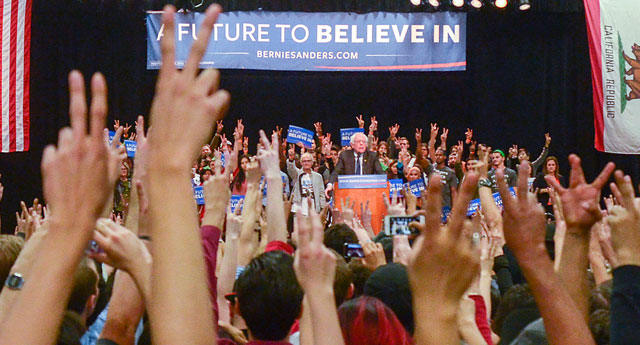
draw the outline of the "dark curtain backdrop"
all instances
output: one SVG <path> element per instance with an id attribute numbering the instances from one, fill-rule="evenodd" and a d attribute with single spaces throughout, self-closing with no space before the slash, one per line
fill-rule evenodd
<path id="1" fill-rule="evenodd" d="M 225 131 L 230 134 L 236 119 L 242 117 L 253 146 L 258 129 L 293 124 L 311 128 L 314 121 L 322 121 L 326 131 L 337 135 L 339 128 L 355 126 L 355 115 L 378 116 L 381 137 L 389 135 L 386 128 L 396 122 L 401 125 L 400 134 L 413 138 L 414 127 L 428 131 L 429 122 L 437 122 L 442 127 L 450 128 L 449 143 L 462 138 L 466 128 L 471 127 L 479 141 L 504 149 L 514 143 L 529 148 L 536 157 L 543 144 L 545 131 L 554 137 L 550 153 L 559 157 L 562 173 L 568 175 L 567 156 L 573 152 L 581 155 L 588 178 L 593 178 L 607 161 L 613 160 L 637 181 L 640 176 L 638 156 L 607 155 L 593 150 L 594 135 L 590 67 L 584 12 L 581 0 L 532 0 L 533 8 L 529 12 L 484 10 L 468 14 L 467 52 L 468 68 L 466 72 L 431 72 L 321 73 L 223 70 L 221 85 L 232 93 L 232 104 L 225 122 Z M 56 141 L 58 129 L 68 124 L 67 74 L 73 68 L 81 69 L 87 79 L 96 71 L 104 72 L 109 86 L 109 125 L 115 119 L 132 124 L 138 113 L 147 116 L 153 94 L 156 72 L 145 70 L 146 52 L 144 9 L 160 9 L 164 1 L 149 2 L 34 0 L 32 20 L 31 95 L 31 152 L 0 155 L 0 171 L 5 189 L 1 204 L 3 232 L 13 231 L 19 201 L 42 197 L 40 158 L 45 145 Z M 225 10 L 367 11 L 420 11 L 404 0 L 278 1 L 221 1 Z"/>

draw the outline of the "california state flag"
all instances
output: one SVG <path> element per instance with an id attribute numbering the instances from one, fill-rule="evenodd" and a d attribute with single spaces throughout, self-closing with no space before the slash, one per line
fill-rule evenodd
<path id="1" fill-rule="evenodd" d="M 640 154 L 640 0 L 584 0 L 590 48 L 595 118 L 595 146 L 597 150 L 611 153 Z"/>

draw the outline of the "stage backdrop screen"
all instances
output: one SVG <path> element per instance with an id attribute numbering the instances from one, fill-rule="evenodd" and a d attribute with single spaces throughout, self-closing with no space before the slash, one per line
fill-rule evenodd
<path id="1" fill-rule="evenodd" d="M 200 64 L 201 68 L 312 71 L 461 71 L 466 70 L 466 14 L 449 12 L 431 13 L 397 13 L 379 12 L 363 14 L 345 13 L 325 13 L 248 11 L 222 13 L 214 26 L 206 52 Z M 176 65 L 179 69 L 184 65 L 191 45 L 196 37 L 205 14 L 198 13 L 177 13 L 175 17 Z M 161 65 L 160 41 L 165 34 L 160 12 L 147 12 L 147 69 L 159 69 Z"/>
<path id="2" fill-rule="evenodd" d="M 595 149 L 610 153 L 633 154 L 640 154 L 640 45 L 640 11 L 638 11 L 639 0 L 584 0 L 585 5 L 591 57 L 595 123 Z"/>

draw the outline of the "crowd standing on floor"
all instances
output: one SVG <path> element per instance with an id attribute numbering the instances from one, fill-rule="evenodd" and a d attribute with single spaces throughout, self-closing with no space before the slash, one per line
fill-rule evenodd
<path id="1" fill-rule="evenodd" d="M 133 126 L 116 124 L 112 141 L 106 131 L 106 83 L 99 73 L 91 79 L 91 105 L 87 107 L 83 77 L 77 70 L 69 73 L 71 126 L 61 129 L 57 144 L 45 148 L 42 160 L 44 203 L 22 204 L 15 235 L 0 235 L 0 278 L 4 283 L 0 295 L 0 344 L 299 344 L 303 345 L 440 344 L 634 344 L 640 342 L 640 206 L 630 178 L 609 163 L 592 183 L 585 180 L 579 156 L 570 155 L 570 177 L 560 176 L 557 158 L 549 155 L 550 135 L 536 160 L 526 148 L 514 146 L 504 151 L 476 141 L 470 128 L 462 140 L 448 144 L 448 130 L 431 124 L 427 143 L 418 128 L 412 138 L 400 137 L 397 123 L 384 133 L 372 116 L 367 127 L 361 114 L 355 119 L 364 132 L 352 136 L 349 146 L 336 145 L 320 123 L 315 124 L 316 139 L 310 148 L 287 143 L 279 127 L 269 136 L 261 130 L 256 155 L 251 155 L 241 119 L 227 140 L 222 120 L 231 99 L 226 91 L 218 89 L 219 75 L 215 70 L 198 71 L 198 65 L 220 9 L 216 4 L 207 10 L 202 28 L 182 72 L 174 69 L 174 9 L 169 5 L 164 15 L 163 61 L 150 114 L 150 129 L 146 129 L 142 115 Z M 382 217 L 365 205 L 333 200 L 338 175 L 383 174 L 406 183 L 422 180 L 427 187 L 417 196 L 407 188 L 400 194 L 382 195 L 388 216 L 418 215 L 425 221 L 411 223 L 412 235 L 391 235 L 373 230 Z M 138 142 L 135 158 L 127 158 L 121 137 Z M 195 205 L 193 188 L 202 186 L 204 205 Z M 468 216 L 467 209 L 471 199 L 480 199 L 481 209 Z M 612 196 L 602 198 L 600 192 L 612 175 Z M 354 255 L 345 248 L 362 247 L 362 255 Z M 234 196 L 243 196 L 232 211 L 230 203 Z M 443 206 L 451 209 L 448 217 L 442 218 Z M 495 204 L 496 192 L 503 204 Z"/>

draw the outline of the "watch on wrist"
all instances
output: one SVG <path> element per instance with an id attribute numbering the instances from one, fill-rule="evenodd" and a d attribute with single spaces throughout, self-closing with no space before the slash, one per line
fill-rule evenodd
<path id="1" fill-rule="evenodd" d="M 24 283 L 24 279 L 20 273 L 14 273 L 7 277 L 7 278 L 5 282 L 5 286 L 9 289 L 14 290 L 19 290 L 23 287 Z"/>
<path id="2" fill-rule="evenodd" d="M 478 181 L 478 188 L 483 187 L 492 188 L 492 183 L 490 179 L 486 178 L 483 178 Z"/>

